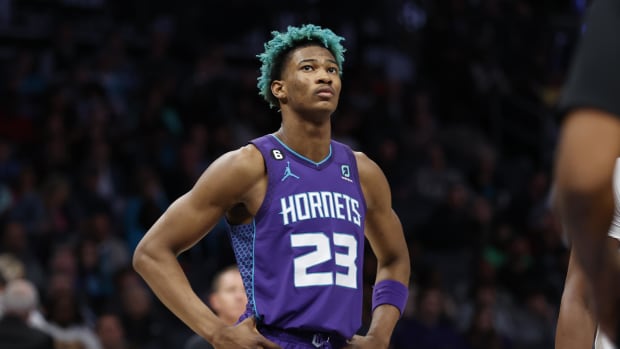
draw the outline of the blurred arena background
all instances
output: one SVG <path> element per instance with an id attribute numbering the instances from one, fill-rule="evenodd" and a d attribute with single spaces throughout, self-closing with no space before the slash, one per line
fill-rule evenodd
<path id="1" fill-rule="evenodd" d="M 333 119 L 335 138 L 369 154 L 386 172 L 394 194 L 394 205 L 403 222 L 412 258 L 410 305 L 394 336 L 393 348 L 551 349 L 569 253 L 549 203 L 551 168 L 559 124 L 553 110 L 576 41 L 587 0 L 386 0 L 382 1 L 266 0 L 259 1 L 67 0 L 0 0 L 0 274 L 5 281 L 23 276 L 37 285 L 41 298 L 40 312 L 33 317 L 33 324 L 56 324 L 63 331 L 55 337 L 63 348 L 150 349 L 181 348 L 192 333 L 160 304 L 131 269 L 131 254 L 138 240 L 172 201 L 188 190 L 212 159 L 258 135 L 277 130 L 279 117 L 257 94 L 258 54 L 271 31 L 308 22 L 327 27 L 346 38 L 343 90 L 339 107 Z M 209 236 L 179 257 L 198 295 L 207 295 L 213 274 L 235 261 L 223 226 L 218 226 Z M 365 279 L 369 290 L 374 277 L 373 255 L 367 254 Z"/>

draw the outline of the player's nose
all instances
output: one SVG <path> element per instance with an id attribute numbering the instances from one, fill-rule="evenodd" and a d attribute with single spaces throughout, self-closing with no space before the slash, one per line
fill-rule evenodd
<path id="1" fill-rule="evenodd" d="M 323 84 L 331 84 L 332 82 L 332 78 L 328 71 L 325 69 L 319 69 L 317 72 L 317 82 Z"/>

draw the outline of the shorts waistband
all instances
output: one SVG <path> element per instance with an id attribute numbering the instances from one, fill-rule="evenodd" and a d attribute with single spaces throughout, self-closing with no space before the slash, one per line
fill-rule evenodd
<path id="1" fill-rule="evenodd" d="M 347 343 L 346 338 L 336 333 L 323 332 L 317 331 L 294 329 L 283 329 L 276 327 L 264 325 L 260 325 L 258 328 L 259 332 L 268 335 L 273 335 L 281 338 L 310 344 L 317 348 L 343 348 Z"/>

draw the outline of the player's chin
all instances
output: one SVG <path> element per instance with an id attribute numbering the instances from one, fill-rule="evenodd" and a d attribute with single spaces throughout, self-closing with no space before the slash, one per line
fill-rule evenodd
<path id="1" fill-rule="evenodd" d="M 338 101 L 333 99 L 331 100 L 323 100 L 319 101 L 316 105 L 317 110 L 319 110 L 327 112 L 332 112 L 332 113 L 336 110 L 338 105 Z"/>
<path id="2" fill-rule="evenodd" d="M 321 102 L 331 104 L 337 104 L 339 99 L 339 97 L 335 95 L 330 95 L 328 96 L 318 96 L 318 102 Z"/>

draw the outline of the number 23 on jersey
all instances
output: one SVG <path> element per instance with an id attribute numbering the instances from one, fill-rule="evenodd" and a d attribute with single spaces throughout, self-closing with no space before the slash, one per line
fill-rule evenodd
<path id="1" fill-rule="evenodd" d="M 329 286 L 334 285 L 350 288 L 357 288 L 357 249 L 358 243 L 354 235 L 339 233 L 332 233 L 332 239 L 333 245 L 344 248 L 347 252 L 341 253 L 332 250 L 329 236 L 321 232 L 314 232 L 312 233 L 299 233 L 291 235 L 291 245 L 293 248 L 312 247 L 315 249 L 310 252 L 306 253 L 294 258 L 293 262 L 294 272 L 294 287 L 322 286 Z M 337 271 L 331 272 L 309 272 L 310 267 L 311 268 L 328 262 L 333 259 L 335 265 L 346 268 L 346 273 L 342 273 Z"/>

